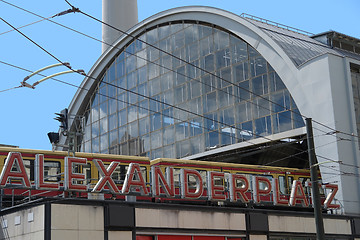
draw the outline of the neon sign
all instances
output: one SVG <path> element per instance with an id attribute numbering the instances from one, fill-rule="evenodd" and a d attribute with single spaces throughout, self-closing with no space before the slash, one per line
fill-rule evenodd
<path id="1" fill-rule="evenodd" d="M 113 162 L 106 168 L 102 160 L 94 158 L 93 162 L 99 172 L 100 178 L 97 182 L 94 188 L 90 189 L 85 183 L 87 181 L 85 174 L 74 172 L 75 168 L 88 163 L 87 158 L 69 157 L 65 157 L 64 185 L 62 185 L 65 191 L 71 191 L 100 193 L 105 191 L 109 191 L 113 194 L 118 194 L 125 195 L 137 193 L 143 196 L 173 198 L 179 198 L 193 200 L 206 196 L 207 200 L 212 201 L 224 201 L 248 203 L 252 200 L 254 203 L 271 202 L 275 205 L 283 205 L 294 206 L 299 203 L 308 208 L 310 204 L 308 197 L 305 193 L 301 182 L 297 180 L 293 181 L 290 197 L 285 199 L 280 192 L 278 179 L 274 178 L 270 179 L 264 176 L 251 176 L 251 185 L 246 175 L 211 171 L 207 171 L 206 176 L 206 182 L 204 182 L 199 171 L 192 169 L 180 169 L 179 185 L 178 192 L 175 186 L 174 167 L 167 167 L 164 174 L 159 166 L 151 166 L 150 188 L 143 177 L 140 170 L 140 165 L 136 163 L 129 164 L 124 183 L 120 186 L 116 185 L 112 177 L 115 170 L 119 165 L 119 162 Z M 9 152 L 0 176 L 0 188 L 7 188 L 12 180 L 17 180 L 17 188 L 44 190 L 60 190 L 61 184 L 58 182 L 47 182 L 44 178 L 44 156 L 40 154 L 35 155 L 35 166 L 34 183 L 32 186 L 25 169 L 21 153 L 15 152 Z M 324 188 L 330 190 L 323 204 L 325 208 L 331 209 L 340 207 L 340 205 L 332 203 L 338 190 L 338 186 L 334 184 L 327 184 Z M 196 179 L 190 185 L 189 178 Z"/>

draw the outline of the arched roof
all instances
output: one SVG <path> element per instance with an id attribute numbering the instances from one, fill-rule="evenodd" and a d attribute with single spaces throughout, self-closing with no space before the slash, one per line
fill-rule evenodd
<path id="1" fill-rule="evenodd" d="M 278 40 L 273 36 L 284 36 L 284 31 L 290 34 L 290 31 L 283 30 L 276 34 L 269 24 L 265 29 L 266 24 L 243 17 L 224 10 L 208 7 L 193 6 L 191 7 L 183 7 L 167 10 L 154 15 L 142 21 L 128 31 L 129 36 L 123 35 L 111 45 L 115 46 L 103 53 L 90 70 L 88 74 L 92 78 L 85 78 L 75 95 L 69 107 L 70 114 L 80 114 L 84 109 L 97 82 L 93 79 L 99 79 L 102 75 L 105 69 L 112 61 L 120 49 L 133 40 L 131 36 L 136 36 L 156 25 L 172 21 L 187 20 L 206 22 L 223 28 L 229 31 L 243 39 L 254 48 L 268 61 L 283 80 L 291 93 L 291 89 L 295 89 L 300 99 L 304 97 L 302 90 L 297 83 L 293 81 L 296 77 L 298 64 L 294 60 L 293 53 L 284 50 Z M 297 51 L 299 57 L 309 52 L 308 48 L 303 48 L 304 52 Z M 317 55 L 316 50 L 313 55 L 309 54 L 307 60 Z M 296 102 L 296 96 L 293 96 Z"/>

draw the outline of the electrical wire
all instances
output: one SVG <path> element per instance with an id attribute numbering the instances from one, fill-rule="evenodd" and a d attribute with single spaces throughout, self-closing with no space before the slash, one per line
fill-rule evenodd
<path id="1" fill-rule="evenodd" d="M 76 32 L 87 37 L 106 44 L 112 46 L 111 44 L 106 43 L 102 41 L 73 29 L 66 26 L 53 21 L 49 19 L 47 19 L 49 21 L 68 29 Z M 68 10 L 67 10 L 53 16 L 52 17 L 56 16 L 60 16 L 71 12 L 82 12 L 77 8 L 73 7 L 67 0 L 66 2 L 73 8 Z M 46 18 L 43 17 L 30 11 L 26 10 L 3 0 L 0 0 L 1 1 L 5 3 L 20 9 L 29 13 L 37 16 L 44 19 L 45 20 Z M 257 104 L 251 101 L 246 101 L 249 102 L 258 106 L 266 109 L 265 107 Z M 306 117 L 296 112 L 292 111 L 294 110 L 289 110 L 292 112 L 298 114 L 303 117 Z M 337 138 L 341 138 L 330 133 L 326 135 L 331 135 Z M 279 104 L 277 105 L 281 107 L 288 110 L 286 107 Z M 253 92 L 246 89 L 242 89 L 248 91 L 249 93 L 254 94 Z M 322 132 L 326 133 L 326 132 L 320 129 L 314 128 Z M 230 83 L 237 87 L 240 87 L 230 82 L 228 83 Z M 221 89 L 217 90 L 223 91 L 229 94 L 229 93 Z M 264 98 L 266 100 L 270 102 L 273 102 L 268 99 Z M 153 63 L 160 66 L 161 67 L 165 67 L 155 63 Z M 344 140 L 352 141 L 353 140 L 347 139 Z M 204 69 L 197 67 L 203 71 L 205 70 L 202 70 Z M 168 53 L 169 55 L 174 57 L 174 56 Z M 148 61 L 150 60 L 146 59 L 144 60 Z M 175 70 L 171 69 L 169 70 L 173 71 Z M 184 76 L 188 78 L 189 77 L 184 75 Z M 198 66 L 194 65 L 192 65 L 196 67 Z M 199 82 L 203 84 L 205 83 L 201 82 Z M 120 31 L 122 30 L 116 29 Z M 215 77 L 219 77 L 217 76 L 215 75 Z M 334 130 L 334 134 L 336 133 Z M 164 52 L 166 51 L 161 50 Z M 239 96 L 234 96 L 237 97 Z"/>
<path id="2" fill-rule="evenodd" d="M 21 86 L 16 86 L 18 87 L 13 87 L 8 89 L 0 90 L 0 93 L 12 90 L 23 87 Z"/>
<path id="3" fill-rule="evenodd" d="M 98 93 L 102 96 L 122 102 L 131 106 L 136 106 L 143 109 L 156 113 L 160 113 L 161 112 L 159 111 L 151 110 L 151 109 L 139 106 L 138 105 L 134 103 L 130 103 L 126 101 L 113 97 L 104 94 Z M 89 89 L 72 84 L 55 78 L 51 78 L 52 80 L 80 89 L 87 91 L 91 91 Z M 0 63 L 5 64 L 12 67 L 25 71 L 29 72 L 33 72 L 32 71 L 18 66 L 1 61 L 0 62 Z M 288 158 L 292 157 L 296 157 L 298 155 L 303 153 L 301 152 L 302 153 L 292 155 L 287 157 Z M 249 139 L 247 142 L 248 143 L 256 146 L 257 145 L 256 143 L 252 143 Z M 164 116 L 170 117 L 175 119 L 177 119 L 172 116 L 168 116 L 162 113 L 161 114 Z M 36 75 L 39 75 L 45 77 L 47 76 L 39 73 Z M 282 153 L 280 152 L 272 149 L 268 149 L 275 152 Z M 206 129 L 204 130 L 209 130 L 208 128 L 201 126 L 201 128 Z M 184 122 L 188 122 L 178 119 L 177 120 Z M 190 125 L 193 123 L 189 122 L 187 123 Z M 221 133 L 219 134 L 227 134 L 225 133 L 219 132 Z M 282 160 L 287 159 L 285 158 L 280 159 Z M 244 140 L 242 139 L 237 139 L 240 140 Z M 302 160 L 304 159 L 298 158 Z"/>
<path id="4" fill-rule="evenodd" d="M 44 51 L 54 58 L 56 60 L 64 65 L 64 63 L 53 55 L 47 51 L 39 45 L 24 34 L 20 32 L 20 31 L 16 29 L 18 32 Z M 177 107 L 173 105 L 168 104 L 157 100 L 156 98 L 155 101 L 159 102 L 159 103 L 167 105 L 173 108 L 176 108 L 182 111 L 184 111 L 190 114 L 196 115 L 203 118 L 207 118 L 203 116 L 198 114 L 194 114 L 193 112 Z M 122 88 L 123 91 L 127 91 L 140 96 L 144 98 L 148 98 L 150 100 L 155 100 L 151 98 L 141 94 L 133 92 L 124 88 Z M 214 119 L 208 118 L 208 120 L 219 123 L 220 124 L 227 125 L 219 121 L 214 121 Z M 0 19 L 2 20 L 6 23 L 13 28 L 15 28 L 10 24 L 6 22 L 6 21 L 1 18 Z M 108 84 L 121 89 L 121 87 L 108 83 Z M 228 127 L 233 128 L 233 126 L 229 125 L 228 126 Z M 266 139 L 268 139 L 267 138 L 263 136 L 259 136 Z M 96 80 L 95 78 L 92 79 Z M 91 76 L 86 76 L 89 77 Z M 270 138 L 269 140 L 271 141 Z M 84 73 L 83 75 L 85 75 Z M 240 130 L 242 130 L 241 128 Z M 249 140 L 248 142 L 250 142 Z M 296 156 L 295 154 L 294 156 Z"/>
<path id="5" fill-rule="evenodd" d="M 140 40 L 138 38 L 124 32 L 119 29 L 112 27 L 113 28 L 144 43 L 157 49 L 179 60 L 189 64 L 194 67 L 198 68 L 202 71 L 209 73 L 215 77 L 220 79 L 233 85 L 238 88 L 240 88 L 250 93 L 259 97 L 262 95 L 257 95 L 255 94 L 251 91 L 245 88 L 243 88 L 239 86 L 216 75 L 205 70 L 178 57 L 163 50 L 161 50 L 153 45 L 145 42 L 146 41 Z M 92 39 L 113 47 L 112 45 L 90 36 L 81 32 L 58 23 L 49 19 L 47 20 L 58 25 L 78 33 L 84 36 L 88 37 Z M 0 0 L 1 1 L 5 3 L 15 7 L 22 10 L 39 17 L 45 19 L 45 18 L 39 15 L 32 12 L 19 7 L 13 4 L 9 3 L 4 0 Z M 66 1 L 69 6 L 72 8 L 66 11 L 63 11 L 63 13 L 76 12 L 82 12 L 77 8 L 76 8 L 67 1 Z M 273 112 L 272 110 L 268 109 L 265 107 L 257 104 L 245 99 L 242 99 L 247 101 L 260 107 Z M 294 113 L 299 114 L 295 111 L 291 110 L 286 107 L 279 104 L 276 104 L 281 107 L 285 110 L 289 110 Z M 269 100 L 269 99 L 262 97 L 261 98 L 268 101 L 272 103 L 274 103 L 275 102 Z M 177 73 L 184 76 L 188 78 L 190 78 L 191 77 L 184 75 L 186 74 Z M 217 89 L 226 93 L 230 94 L 224 90 L 216 88 Z M 164 67 L 159 64 L 155 63 L 152 64 L 154 64 L 164 68 Z M 59 16 L 65 14 L 57 14 L 53 16 Z M 140 57 L 136 55 L 131 53 L 129 54 L 134 55 L 137 57 Z M 150 61 L 147 58 L 142 60 Z M 174 72 L 176 72 L 172 69 L 167 69 Z M 316 130 L 322 131 L 325 133 L 323 130 L 318 129 Z M 100 20 L 96 19 L 96 20 L 101 22 Z M 204 83 L 200 81 L 200 83 L 204 84 Z M 233 95 L 234 96 L 240 98 L 240 97 Z M 300 115 L 305 118 L 305 117 L 300 114 Z"/>
<path id="6" fill-rule="evenodd" d="M 297 158 L 297 156 L 302 154 L 308 152 L 308 150 L 305 150 L 298 153 L 279 159 L 276 160 L 266 164 L 260 165 L 258 166 L 269 166 L 277 162 L 285 160 L 289 158 L 295 157 Z M 109 96 L 108 95 L 100 94 L 101 95 L 105 97 L 119 101 L 130 105 L 137 106 L 146 110 L 148 110 L 157 113 L 161 113 L 156 111 L 133 104 L 126 101 L 120 100 L 120 99 Z M 52 79 L 54 80 L 61 83 L 78 88 L 78 89 L 82 89 L 86 91 L 90 91 L 88 89 L 63 81 L 53 78 Z M 31 71 L 21 67 L 1 61 L 0 62 L 1 63 L 6 64 L 6 65 L 17 68 L 24 71 L 31 72 L 33 71 Z M 334 143 L 332 142 L 319 146 L 318 146 L 313 149 L 317 149 L 319 148 Z M 280 152 L 270 148 L 273 146 L 269 146 L 269 150 L 275 152 L 282 153 Z M 345 175 L 349 175 L 352 173 L 343 172 L 339 172 Z M 257 144 L 250 142 L 252 141 L 246 141 L 251 144 L 257 145 Z M 46 77 L 46 75 L 41 74 L 37 74 L 44 77 Z M 210 130 L 208 128 L 202 127 L 206 130 Z M 299 140 L 300 141 L 306 139 L 305 136 L 304 138 Z M 298 159 L 305 161 L 305 159 L 299 158 Z M 166 115 L 162 113 L 163 116 L 167 116 Z M 332 161 L 336 162 L 335 160 Z M 191 123 L 192 122 L 188 123 L 191 124 Z M 339 141 L 341 140 L 336 140 Z"/>
<path id="7" fill-rule="evenodd" d="M 126 32 L 96 18 L 91 15 L 84 12 L 82 11 L 77 8 L 78 12 L 100 23 L 120 32 L 125 35 L 143 43 L 168 55 L 178 60 L 198 69 L 212 76 L 230 84 L 236 87 L 248 92 L 253 95 L 280 107 L 302 117 L 302 118 L 306 119 L 307 117 L 298 112 L 295 111 L 279 104 L 251 91 L 247 89 L 237 85 L 228 80 L 218 76 L 217 75 L 198 66 L 185 60 L 170 53 L 158 47 L 143 40 L 138 38 L 138 37 Z M 325 126 L 331 130 L 336 131 L 336 130 L 324 124 L 320 124 L 320 125 Z M 70 1 L 65 0 L 72 8 L 76 8 L 71 4 L 68 2 Z M 326 133 L 326 132 L 320 129 L 316 129 L 322 132 Z M 346 134 L 349 136 L 355 136 L 352 134 Z M 312 120 L 315 122 L 319 124 L 319 122 Z M 333 136 L 336 137 L 337 139 L 337 136 Z"/>
<path id="8" fill-rule="evenodd" d="M 251 91 L 245 88 L 239 86 L 235 84 L 228 80 L 218 76 L 215 74 L 196 65 L 185 60 L 166 51 L 158 47 L 143 40 L 138 37 L 126 32 L 96 18 L 91 15 L 86 13 L 81 10 L 76 11 L 94 20 L 115 30 L 118 31 L 123 34 L 147 45 L 180 61 L 198 69 L 214 77 L 232 85 L 236 87 L 246 91 L 253 95 L 280 107 L 284 109 L 284 110 L 288 110 L 304 118 L 308 118 L 307 117 L 295 111 L 291 110 L 286 107 L 279 104 Z M 68 2 L 70 1 L 65 0 L 72 8 L 76 8 L 71 4 Z"/>
<path id="9" fill-rule="evenodd" d="M 277 113 L 275 111 L 258 104 L 250 100 L 241 98 L 241 97 L 230 93 L 227 91 L 213 86 L 202 81 L 198 79 L 193 79 L 195 81 L 199 82 L 199 83 L 225 93 L 231 96 L 247 102 L 261 108 L 273 113 Z M 111 44 L 109 44 L 101 40 L 97 39 L 93 37 L 76 30 L 66 26 L 50 20 L 29 11 L 26 12 L 28 12 L 51 22 L 75 32 L 92 39 L 117 49 L 121 50 L 121 49 Z M 136 54 L 124 50 L 124 52 L 128 54 L 136 57 L 140 59 L 151 63 L 167 70 L 175 73 L 178 75 L 183 76 L 186 78 L 192 79 L 192 78 L 188 76 L 185 74 L 178 72 L 173 69 L 167 67 L 155 62 L 153 62 L 146 58 L 139 56 Z M 74 12 L 79 10 L 77 9 L 75 10 L 68 10 L 63 12 Z M 293 120 L 303 124 L 303 122 L 295 119 L 293 119 Z M 292 119 L 291 117 L 283 116 L 286 118 Z M 1 1 L 5 3 L 7 3 L 6 1 L 2 0 L 0 0 Z M 61 15 L 57 14 L 53 16 L 52 17 Z M 287 107 L 283 106 L 281 106 L 285 109 Z M 15 5 L 9 4 L 13 6 Z M 71 6 L 68 2 L 67 3 Z"/>
<path id="10" fill-rule="evenodd" d="M 39 47 L 48 54 L 58 61 L 62 63 L 62 62 L 49 52 L 47 51 L 35 42 L 33 41 L 25 35 L 18 30 L 16 29 L 10 24 L 3 19 L 1 17 L 0 19 L 13 28 L 33 43 Z M 158 49 L 158 50 L 168 54 L 173 57 L 177 58 L 179 60 L 184 61 L 182 59 L 168 53 L 154 46 L 143 41 L 143 43 L 147 44 Z M 189 63 L 185 61 L 187 63 L 194 67 L 195 67 L 204 71 L 202 68 L 200 68 L 193 64 Z M 268 101 L 274 104 L 275 103 L 271 101 L 266 98 L 263 98 L 261 95 L 257 95 L 259 96 Z M 137 93 L 131 92 L 145 98 L 148 96 L 140 95 Z M 77 9 L 76 13 L 77 12 L 80 12 L 88 16 L 91 16 L 84 13 Z M 189 113 L 194 115 L 194 113 L 190 111 L 185 111 L 185 112 Z M 66 2 L 74 9 L 74 8 L 67 0 Z M 158 100 L 159 103 L 167 105 L 166 103 L 159 101 Z M 170 106 L 174 108 L 177 108 L 176 106 L 171 105 L 167 104 Z M 66 12 L 76 12 L 74 11 L 69 10 L 67 11 L 63 11 Z M 228 81 L 230 83 L 237 87 L 239 87 L 238 86 Z M 254 92 L 248 91 L 252 94 L 256 95 L 257 94 L 252 93 Z M 279 105 L 280 106 L 288 110 L 286 107 Z M 178 108 L 178 109 L 182 111 L 185 109 Z M 225 125 L 224 123 L 220 122 L 217 123 Z M 213 76 L 217 77 L 219 78 L 219 77 L 214 74 L 213 75 Z M 229 125 L 228 126 L 232 128 L 233 128 L 233 126 Z M 123 89 L 124 91 L 128 91 L 127 89 Z M 215 120 L 213 119 L 207 119 L 213 121 Z M 264 138 L 266 138 L 263 136 L 259 136 Z M 90 78 L 90 76 L 86 76 L 89 78 Z M 221 78 L 220 78 L 221 80 L 225 80 Z M 114 85 L 114 86 L 119 88 L 119 87 Z M 155 100 L 150 98 L 149 98 L 151 100 Z M 6 1 L 0 0 L 4 2 Z M 200 117 L 204 117 L 200 115 Z M 142 40 L 137 39 L 140 41 Z M 225 82 L 227 81 L 226 79 Z"/>
<path id="11" fill-rule="evenodd" d="M 71 70 L 73 69 L 71 67 L 67 65 L 52 54 L 49 52 L 47 50 L 37 43 L 23 33 L 12 25 L 2 18 L 0 16 L 0 20 L 1 20 L 16 31 L 31 42 L 38 47 L 43 51 L 49 55 L 57 61 L 63 64 L 63 65 Z"/>
<path id="12" fill-rule="evenodd" d="M 174 109 L 177 109 L 184 112 L 206 119 L 224 126 L 230 127 L 230 129 L 234 129 L 243 131 L 247 131 L 248 130 L 241 129 L 229 124 L 204 116 L 200 114 L 195 113 L 189 110 L 181 108 L 171 104 L 166 103 L 157 99 L 141 94 L 125 88 L 109 83 L 105 82 L 108 85 L 136 95 L 141 96 L 140 97 L 148 99 L 170 107 Z M 92 79 L 96 81 L 97 79 L 84 73 L 80 73 L 77 71 L 73 69 L 67 64 L 66 64 L 49 52 L 30 38 L 0 17 L 0 19 L 13 28 L 23 36 L 34 44 L 57 61 L 65 66 L 74 72 Z M 267 141 L 272 141 L 272 139 L 253 133 L 251 133 L 255 136 L 257 136 L 269 140 Z M 186 120 L 182 120 L 180 121 L 184 121 Z"/>
<path id="13" fill-rule="evenodd" d="M 50 19 L 48 17 L 47 19 L 45 18 L 40 20 L 24 25 L 16 28 L 19 29 L 30 26 L 34 24 L 39 23 L 43 21 Z M 14 31 L 16 30 L 12 29 L 11 30 L 0 33 L 0 35 L 3 35 Z"/>

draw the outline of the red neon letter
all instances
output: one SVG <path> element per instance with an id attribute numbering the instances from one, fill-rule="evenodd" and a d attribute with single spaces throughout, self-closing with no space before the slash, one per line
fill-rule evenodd
<path id="1" fill-rule="evenodd" d="M 274 205 L 288 205 L 288 201 L 283 199 L 281 199 L 281 197 L 279 187 L 279 182 L 277 178 L 273 178 L 272 182 L 273 184 L 273 193 Z"/>
<path id="2" fill-rule="evenodd" d="M 223 183 L 224 177 L 224 173 L 222 172 L 214 172 L 210 171 L 207 175 L 208 187 L 208 199 L 211 200 L 226 200 L 225 189 L 223 184 L 220 185 L 215 184 L 215 177 L 217 177 Z"/>
<path id="3" fill-rule="evenodd" d="M 160 183 L 162 187 L 167 197 L 174 197 L 175 195 L 175 190 L 173 172 L 174 168 L 168 167 L 167 166 L 165 176 L 166 174 L 166 179 L 159 166 L 152 166 L 151 169 L 151 174 L 153 182 L 152 183 L 152 190 L 153 196 L 160 196 L 161 192 L 160 191 Z"/>
<path id="4" fill-rule="evenodd" d="M 9 152 L 3 169 L 2 170 L 0 177 L 0 186 L 2 187 L 6 187 L 4 186 L 8 185 L 8 180 L 11 179 L 19 180 L 21 181 L 23 186 L 27 188 L 30 188 L 30 182 L 27 175 L 23 162 L 22 158 L 21 153 L 15 152 Z M 16 170 L 17 171 L 12 171 L 13 166 L 14 168 L 15 166 Z"/>
<path id="5" fill-rule="evenodd" d="M 111 162 L 110 166 L 106 169 L 102 161 L 103 160 L 95 159 L 94 158 L 93 162 L 97 168 L 101 177 L 92 191 L 93 192 L 101 192 L 105 186 L 106 185 L 107 185 L 112 193 L 119 193 L 119 191 L 114 181 L 111 177 L 116 168 L 119 164 L 118 162 Z"/>
<path id="6" fill-rule="evenodd" d="M 36 154 L 35 157 L 35 185 L 36 189 L 40 189 L 45 190 L 45 189 L 52 190 L 56 189 L 57 191 L 59 188 L 59 183 L 54 183 L 44 182 L 44 155 L 42 154 Z"/>
<path id="7" fill-rule="evenodd" d="M 254 202 L 260 203 L 261 201 L 260 194 L 261 194 L 265 195 L 270 193 L 271 191 L 271 184 L 269 179 L 265 177 L 257 176 L 253 176 L 253 186 L 254 198 Z M 266 184 L 268 186 L 266 187 L 260 188 L 260 184 L 261 182 Z"/>
<path id="8" fill-rule="evenodd" d="M 74 165 L 83 165 L 87 164 L 87 159 L 85 158 L 69 157 L 65 157 L 65 179 L 64 186 L 65 190 L 76 191 L 85 191 L 87 190 L 87 186 L 85 184 L 85 174 L 75 173 L 73 171 Z M 82 185 L 81 183 L 74 183 L 74 179 L 76 182 L 81 181 L 82 181 Z"/>
<path id="9" fill-rule="evenodd" d="M 133 186 L 139 188 L 140 188 L 140 190 L 144 195 L 148 195 L 148 191 L 146 187 L 145 182 L 141 173 L 140 167 L 139 164 L 134 163 L 130 163 L 122 189 L 122 193 L 124 194 L 128 194 Z M 136 178 L 138 179 L 133 179 Z"/>
<path id="10" fill-rule="evenodd" d="M 341 207 L 340 206 L 339 204 L 333 204 L 331 203 L 333 200 L 338 190 L 338 186 L 334 184 L 326 184 L 325 187 L 327 189 L 331 189 L 327 196 L 325 201 L 324 203 L 324 207 L 327 208 L 337 209 Z"/>
<path id="11" fill-rule="evenodd" d="M 181 169 L 181 194 L 182 198 L 189 198 L 196 199 L 202 196 L 203 192 L 203 182 L 200 174 L 198 171 L 189 169 Z M 193 176 L 195 178 L 196 184 L 196 188 L 195 192 L 190 192 L 188 178 L 189 180 L 189 176 Z"/>
<path id="12" fill-rule="evenodd" d="M 295 205 L 297 200 L 301 200 L 304 206 L 307 207 L 309 206 L 309 203 L 304 192 L 303 187 L 300 181 L 296 180 L 293 181 L 293 182 L 289 204 L 290 206 L 294 206 Z"/>
<path id="13" fill-rule="evenodd" d="M 246 177 L 242 175 L 236 174 L 231 174 L 229 175 L 230 201 L 235 202 L 240 198 L 242 202 L 247 203 L 250 201 L 246 195 L 247 190 L 248 192 L 249 187 L 249 183 Z M 242 183 L 241 187 L 238 187 L 237 184 L 239 179 Z"/>

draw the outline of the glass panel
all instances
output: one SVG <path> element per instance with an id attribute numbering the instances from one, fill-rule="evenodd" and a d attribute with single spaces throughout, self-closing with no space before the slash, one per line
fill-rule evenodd
<path id="1" fill-rule="evenodd" d="M 136 86 L 137 84 L 137 80 L 136 75 L 137 77 L 137 72 L 133 72 L 127 75 L 127 88 L 130 89 Z"/>
<path id="2" fill-rule="evenodd" d="M 230 56 L 230 51 L 227 47 L 226 49 L 218 51 L 216 54 L 216 69 L 218 69 L 229 66 L 230 64 L 231 59 Z"/>
<path id="3" fill-rule="evenodd" d="M 203 106 L 204 106 L 204 112 L 208 112 L 215 111 L 217 109 L 216 92 L 215 92 L 205 95 Z"/>
<path id="4" fill-rule="evenodd" d="M 186 122 L 180 122 L 182 123 L 177 123 L 175 126 L 175 132 L 176 130 L 175 138 L 177 141 L 182 140 L 188 137 L 189 136 L 188 127 L 188 123 Z"/>
<path id="5" fill-rule="evenodd" d="M 218 126 L 217 113 L 211 113 L 213 114 L 209 114 L 205 115 L 205 120 L 204 118 L 205 125 L 205 129 L 208 131 L 214 130 L 218 128 Z"/>
<path id="6" fill-rule="evenodd" d="M 109 142 L 110 140 L 110 146 L 113 146 L 118 144 L 118 131 L 116 130 L 112 131 L 111 130 L 109 137 L 110 137 Z"/>
<path id="7" fill-rule="evenodd" d="M 252 92 L 257 95 L 261 95 L 269 93 L 268 92 L 267 76 L 266 75 L 262 75 L 262 76 L 255 78 L 252 81 Z"/>
<path id="8" fill-rule="evenodd" d="M 115 114 L 111 115 L 109 117 L 109 130 L 112 130 L 116 128 L 117 126 L 117 115 Z"/>
<path id="9" fill-rule="evenodd" d="M 197 119 L 193 119 L 190 123 L 190 136 L 195 136 L 203 133 L 203 128 L 204 128 L 202 119 L 200 118 L 195 118 Z"/>
<path id="10" fill-rule="evenodd" d="M 168 125 L 173 125 L 175 121 L 173 117 L 173 110 L 172 108 L 168 108 L 168 109 L 163 110 L 163 115 L 162 113 L 163 119 L 163 127 L 170 126 Z"/>
<path id="11" fill-rule="evenodd" d="M 266 60 L 262 57 L 261 56 L 250 60 L 250 63 L 251 73 L 253 77 L 261 75 L 266 73 L 267 71 L 267 67 Z"/>
<path id="12" fill-rule="evenodd" d="M 174 127 L 168 127 L 163 130 L 163 141 L 164 145 L 166 145 L 174 143 L 175 139 L 175 132 Z"/>
<path id="13" fill-rule="evenodd" d="M 150 126 L 151 131 L 157 130 L 157 129 L 161 128 L 161 115 L 160 113 L 156 113 L 150 116 L 151 125 Z"/>
<path id="14" fill-rule="evenodd" d="M 139 135 L 138 121 L 133 121 L 135 122 L 129 123 L 129 138 L 137 138 Z"/>
<path id="15" fill-rule="evenodd" d="M 163 148 L 163 157 L 166 158 L 174 158 L 175 156 L 175 146 L 173 143 L 172 145 L 166 146 Z"/>
<path id="16" fill-rule="evenodd" d="M 231 46 L 231 48 L 232 62 L 235 63 L 244 61 L 248 59 L 247 48 L 247 44 L 243 41 L 233 36 L 230 36 Z"/>
<path id="17" fill-rule="evenodd" d="M 206 151 L 205 150 L 205 144 L 204 135 L 200 135 L 200 136 L 195 137 L 190 140 L 191 154 L 195 154 Z"/>
<path id="18" fill-rule="evenodd" d="M 190 142 L 187 140 L 179 142 L 176 143 L 176 154 L 177 158 L 182 158 L 190 155 Z"/>
<path id="19" fill-rule="evenodd" d="M 151 148 L 153 149 L 158 148 L 162 146 L 162 139 L 163 139 L 162 135 L 162 131 L 156 131 L 151 133 Z"/>
<path id="20" fill-rule="evenodd" d="M 139 134 L 142 135 L 146 134 L 150 132 L 150 124 L 149 117 L 145 117 L 145 118 L 139 120 Z"/>
<path id="21" fill-rule="evenodd" d="M 100 150 L 102 152 L 105 150 L 107 150 L 109 145 L 108 140 L 108 134 L 105 134 L 100 137 L 100 141 L 101 145 Z"/>
<path id="22" fill-rule="evenodd" d="M 217 132 L 210 132 L 206 134 L 206 150 L 209 150 L 217 148 L 219 145 L 219 133 Z"/>
<path id="23" fill-rule="evenodd" d="M 248 71 L 248 62 L 243 62 L 235 66 L 234 75 L 235 82 L 240 82 L 244 80 L 248 79 L 249 76 Z"/>

